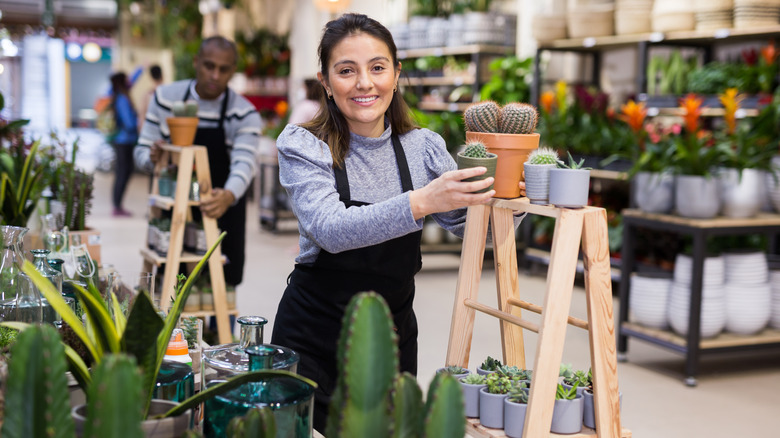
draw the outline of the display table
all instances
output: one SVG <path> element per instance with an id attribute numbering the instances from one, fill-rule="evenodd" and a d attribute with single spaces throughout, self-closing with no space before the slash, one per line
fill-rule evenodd
<path id="1" fill-rule="evenodd" d="M 711 339 L 700 340 L 700 319 L 705 251 L 707 238 L 713 236 L 759 234 L 770 235 L 770 245 L 774 244 L 774 238 L 780 231 L 780 215 L 763 213 L 756 217 L 743 219 L 719 217 L 712 219 L 694 219 L 671 215 L 645 213 L 635 209 L 627 209 L 622 211 L 623 217 L 624 235 L 622 251 L 621 278 L 619 287 L 620 299 L 618 337 L 618 356 L 621 361 L 626 361 L 628 337 L 635 337 L 686 355 L 685 383 L 690 386 L 695 386 L 700 354 L 773 347 L 780 347 L 780 331 L 767 329 L 757 335 L 749 336 L 741 336 L 725 333 Z M 692 236 L 693 240 L 691 295 L 688 336 L 682 337 L 666 330 L 652 329 L 628 322 L 631 274 L 634 268 L 636 255 L 634 245 L 637 228 L 677 233 L 682 236 Z M 770 253 L 775 253 L 774 248 L 770 248 Z"/>

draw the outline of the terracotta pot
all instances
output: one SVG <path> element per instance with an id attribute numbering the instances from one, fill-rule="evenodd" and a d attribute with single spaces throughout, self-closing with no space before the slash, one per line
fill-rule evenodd
<path id="1" fill-rule="evenodd" d="M 511 134 L 474 132 L 466 131 L 466 142 L 482 142 L 490 152 L 498 155 L 494 187 L 497 198 L 516 198 L 520 196 L 520 190 L 518 184 L 522 179 L 523 166 L 531 151 L 538 148 L 540 136 L 538 133 L 530 134 Z"/>
<path id="2" fill-rule="evenodd" d="M 189 146 L 193 143 L 198 125 L 198 117 L 167 117 L 166 121 L 170 130 L 170 138 L 171 144 L 178 146 Z"/>

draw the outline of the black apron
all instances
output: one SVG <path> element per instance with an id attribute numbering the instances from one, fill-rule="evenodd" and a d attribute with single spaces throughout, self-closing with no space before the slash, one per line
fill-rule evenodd
<path id="1" fill-rule="evenodd" d="M 374 291 L 382 295 L 390 307 L 399 339 L 400 369 L 417 375 L 417 324 L 412 304 L 415 292 L 414 276 L 421 268 L 420 238 L 423 232 L 419 231 L 375 245 L 334 254 L 322 250 L 312 265 L 297 264 L 288 278 L 288 285 L 279 305 L 274 325 L 271 343 L 288 347 L 301 354 L 297 373 L 316 381 L 314 428 L 323 433 L 326 424 L 328 403 L 335 388 L 337 376 L 337 346 L 343 315 L 349 300 L 359 292 Z M 403 191 L 413 191 L 412 180 L 404 152 L 397 136 L 393 133 L 392 140 Z M 343 169 L 334 167 L 337 190 L 346 208 L 357 208 L 370 204 L 351 200 L 345 165 Z"/>
<path id="2" fill-rule="evenodd" d="M 229 207 L 223 215 L 217 222 L 220 229 L 228 232 L 221 244 L 221 250 L 228 260 L 224 267 L 225 284 L 236 286 L 242 282 L 245 257 L 246 209 L 246 197 L 242 196 L 235 205 Z M 212 183 L 212 187 L 223 188 L 230 172 L 230 152 L 226 142 L 224 123 L 228 104 L 229 90 L 226 90 L 221 109 L 219 122 L 217 127 L 211 128 L 198 127 L 193 144 L 206 146 L 208 155 Z M 190 96 L 191 83 L 187 88 L 183 101 L 187 101 Z M 194 216 L 199 216 L 199 210 Z"/>

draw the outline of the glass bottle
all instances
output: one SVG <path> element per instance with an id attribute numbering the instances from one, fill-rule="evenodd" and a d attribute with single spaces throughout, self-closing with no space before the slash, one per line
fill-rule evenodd
<path id="1" fill-rule="evenodd" d="M 41 216 L 41 238 L 45 248 L 51 251 L 51 257 L 59 257 L 68 252 L 68 240 L 69 238 L 68 227 L 66 226 L 61 229 L 58 228 L 58 224 L 57 215 L 52 213 Z"/>
<path id="2" fill-rule="evenodd" d="M 206 437 L 220 437 L 225 436 L 228 423 L 236 417 L 245 415 L 248 410 L 257 407 L 268 407 L 272 409 L 275 418 L 277 438 L 308 438 L 312 436 L 313 416 L 313 399 L 314 387 L 300 380 L 287 376 L 280 376 L 242 385 L 237 388 L 222 395 L 207 399 L 205 403 L 205 414 L 204 433 Z M 245 349 L 249 364 L 249 369 L 253 371 L 269 369 L 273 366 L 277 352 L 276 348 L 267 344 L 251 346 Z M 220 382 L 215 380 L 212 385 Z"/>
<path id="3" fill-rule="evenodd" d="M 25 261 L 23 250 L 23 238 L 29 228 L 10 226 L 0 226 L 0 232 L 2 236 L 2 258 L 0 262 L 0 321 L 18 321 L 32 323 L 40 323 L 42 318 L 41 305 L 39 293 L 30 278 L 22 272 L 21 268 Z"/>
<path id="4" fill-rule="evenodd" d="M 62 273 L 52 268 L 48 260 L 48 256 L 50 251 L 47 249 L 30 250 L 33 255 L 33 263 L 38 271 L 43 276 L 49 280 L 53 284 L 60 295 L 62 295 L 63 281 L 63 277 Z M 43 322 L 51 323 L 57 326 L 61 325 L 61 318 L 49 303 L 45 297 L 41 295 L 42 315 Z"/>

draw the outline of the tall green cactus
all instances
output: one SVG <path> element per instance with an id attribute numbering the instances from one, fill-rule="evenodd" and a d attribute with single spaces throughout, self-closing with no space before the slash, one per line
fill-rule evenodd
<path id="1" fill-rule="evenodd" d="M 94 372 L 92 381 L 87 390 L 87 416 L 83 438 L 143 438 L 144 434 L 141 428 L 141 423 L 144 419 L 142 396 L 143 389 L 141 375 L 135 359 L 127 354 L 107 355 Z"/>
<path id="2" fill-rule="evenodd" d="M 465 417 L 462 392 L 458 383 L 451 375 L 440 375 L 435 378 L 428 392 L 428 401 L 423 410 L 422 393 L 413 376 L 408 374 L 398 375 L 398 358 L 397 337 L 393 331 L 392 320 L 387 304 L 382 297 L 374 292 L 356 294 L 348 305 L 339 342 L 339 378 L 331 403 L 326 435 L 330 438 L 346 437 L 399 438 L 462 438 L 465 433 Z"/>
<path id="3" fill-rule="evenodd" d="M 492 133 L 499 132 L 499 124 L 500 108 L 497 103 L 489 100 L 469 105 L 464 112 L 464 119 L 467 131 L 475 132 Z"/>
<path id="4" fill-rule="evenodd" d="M 276 436 L 276 428 L 274 415 L 272 410 L 267 407 L 250 409 L 245 416 L 233 418 L 228 425 L 227 434 L 228 438 L 272 438 Z"/>
<path id="5" fill-rule="evenodd" d="M 531 134 L 535 130 L 538 120 L 538 116 L 536 108 L 530 104 L 522 103 L 509 103 L 502 107 L 500 111 L 499 122 L 499 132 L 513 134 Z"/>
<path id="6" fill-rule="evenodd" d="M 69 407 L 70 403 L 66 374 L 67 368 L 64 349 L 57 331 L 51 326 L 43 325 L 32 327 L 20 333 L 12 350 L 12 358 L 9 362 L 4 418 L 1 434 L 4 438 L 49 438 L 53 437 L 71 438 L 74 434 L 74 427 Z"/>

